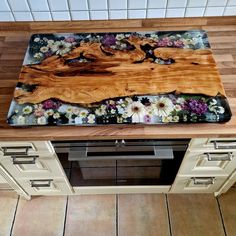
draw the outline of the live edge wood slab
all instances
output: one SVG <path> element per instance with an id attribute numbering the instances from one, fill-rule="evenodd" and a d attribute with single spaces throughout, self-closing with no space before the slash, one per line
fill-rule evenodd
<path id="1" fill-rule="evenodd" d="M 63 22 L 43 22 L 0 23 L 0 117 L 0 140 L 77 140 L 108 139 L 165 138 L 184 138 L 217 137 L 236 137 L 236 131 L 236 42 L 236 17 L 209 17 L 207 18 L 164 19 L 132 20 Z M 145 125 L 116 125 L 89 127 L 45 127 L 15 128 L 9 127 L 6 122 L 7 114 L 21 67 L 24 55 L 30 35 L 34 33 L 85 32 L 121 32 L 127 31 L 131 32 L 148 30 L 150 31 L 191 30 L 197 29 L 206 30 L 208 34 L 214 58 L 215 58 L 228 99 L 232 113 L 232 117 L 229 122 L 222 124 L 174 124 L 149 126 Z"/>

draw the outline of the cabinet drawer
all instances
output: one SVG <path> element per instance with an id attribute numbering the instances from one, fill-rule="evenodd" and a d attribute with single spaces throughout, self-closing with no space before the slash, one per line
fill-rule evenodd
<path id="1" fill-rule="evenodd" d="M 71 188 L 68 182 L 65 178 L 42 179 L 37 179 L 39 178 L 35 179 L 20 179 L 18 182 L 21 187 L 30 195 L 64 195 L 71 194 L 72 192 Z"/>
<path id="2" fill-rule="evenodd" d="M 196 139 L 192 139 L 189 144 L 189 149 L 203 149 L 220 150 L 224 151 L 227 150 L 236 151 L 236 137 L 234 138 L 210 138 Z"/>
<path id="3" fill-rule="evenodd" d="M 0 162 L 3 167 L 8 170 L 8 171 L 13 177 L 17 179 L 20 178 L 27 178 L 56 177 L 64 177 L 64 172 L 60 164 L 56 155 L 57 154 L 51 155 L 45 155 L 41 154 L 41 155 L 16 156 L 5 156 L 1 158 Z"/>
<path id="4" fill-rule="evenodd" d="M 0 145 L 0 155 L 4 156 L 19 155 L 31 155 L 35 154 L 42 153 L 54 154 L 55 152 L 53 146 L 52 146 L 50 141 L 36 141 L 32 142 L 1 142 Z"/>
<path id="5" fill-rule="evenodd" d="M 199 152 L 187 151 L 185 155 L 185 158 L 183 163 L 179 171 L 179 174 L 188 175 L 207 175 L 205 176 L 214 175 L 229 175 L 234 169 L 236 165 L 236 151 L 234 152 L 227 151 L 223 152 L 221 151 L 219 152 L 215 151 L 211 152 L 209 151 L 203 152 Z"/>
<path id="6" fill-rule="evenodd" d="M 172 193 L 212 193 L 217 192 L 224 183 L 226 181 L 227 177 L 215 177 L 217 176 L 211 177 L 199 177 L 195 176 L 191 177 L 187 176 L 177 176 L 171 190 Z"/>

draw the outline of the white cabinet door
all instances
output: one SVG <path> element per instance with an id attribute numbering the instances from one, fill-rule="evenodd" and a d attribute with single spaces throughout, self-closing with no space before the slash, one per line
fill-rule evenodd
<path id="1" fill-rule="evenodd" d="M 45 154 L 41 154 L 39 155 L 17 156 L 12 156 L 14 157 L 7 156 L 1 157 L 0 162 L 4 168 L 8 170 L 8 171 L 15 179 L 22 178 L 41 178 L 45 177 L 48 178 L 59 177 L 63 177 L 65 176 L 64 171 L 58 159 L 56 154 L 51 155 Z"/>
<path id="2" fill-rule="evenodd" d="M 175 180 L 174 184 L 173 184 L 170 192 L 173 193 L 213 193 L 218 191 L 226 180 L 228 178 L 226 177 L 194 177 L 178 176 Z"/>
<path id="3" fill-rule="evenodd" d="M 179 171 L 180 176 L 181 175 L 201 175 L 205 176 L 224 175 L 228 175 L 233 171 L 236 166 L 236 150 L 235 152 L 225 151 L 224 152 L 220 151 L 208 151 L 204 152 L 190 151 L 188 150 L 185 155 L 184 160 Z"/>
<path id="4" fill-rule="evenodd" d="M 67 179 L 63 178 L 59 178 L 49 179 L 43 178 L 45 179 L 19 179 L 18 182 L 19 184 L 28 194 L 33 195 L 65 195 L 72 194 L 72 190 L 69 183 L 68 183 Z"/>

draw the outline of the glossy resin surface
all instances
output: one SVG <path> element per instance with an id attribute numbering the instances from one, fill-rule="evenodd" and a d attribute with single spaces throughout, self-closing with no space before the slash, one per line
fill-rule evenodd
<path id="1" fill-rule="evenodd" d="M 206 33 L 202 31 L 181 31 L 179 32 L 137 32 L 82 34 L 38 34 L 31 37 L 21 72 L 8 115 L 8 124 L 15 126 L 38 125 L 86 125 L 109 124 L 125 124 L 138 123 L 151 124 L 185 122 L 225 122 L 230 119 L 231 114 L 222 83 L 214 61 Z"/>

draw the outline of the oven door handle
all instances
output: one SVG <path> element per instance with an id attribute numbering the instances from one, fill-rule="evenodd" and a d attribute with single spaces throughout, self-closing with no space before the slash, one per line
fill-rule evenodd
<path id="1" fill-rule="evenodd" d="M 101 151 L 97 151 L 92 156 L 91 147 L 82 147 L 74 149 L 72 149 L 69 153 L 69 158 L 68 156 L 69 161 L 78 161 L 99 160 L 115 160 L 136 159 L 146 159 L 153 160 L 170 159 L 174 159 L 173 151 L 172 147 L 168 146 L 161 146 L 163 147 L 157 146 L 153 146 L 152 148 L 153 154 L 151 155 L 146 154 L 146 155 L 142 153 L 141 155 L 137 154 L 137 150 L 133 155 L 131 150 L 130 152 L 129 150 L 129 154 L 124 153 L 124 154 L 120 153 L 120 155 L 117 155 L 115 148 L 114 151 L 114 155 L 111 154 L 111 151 L 102 151 L 102 147 L 100 147 Z"/>

